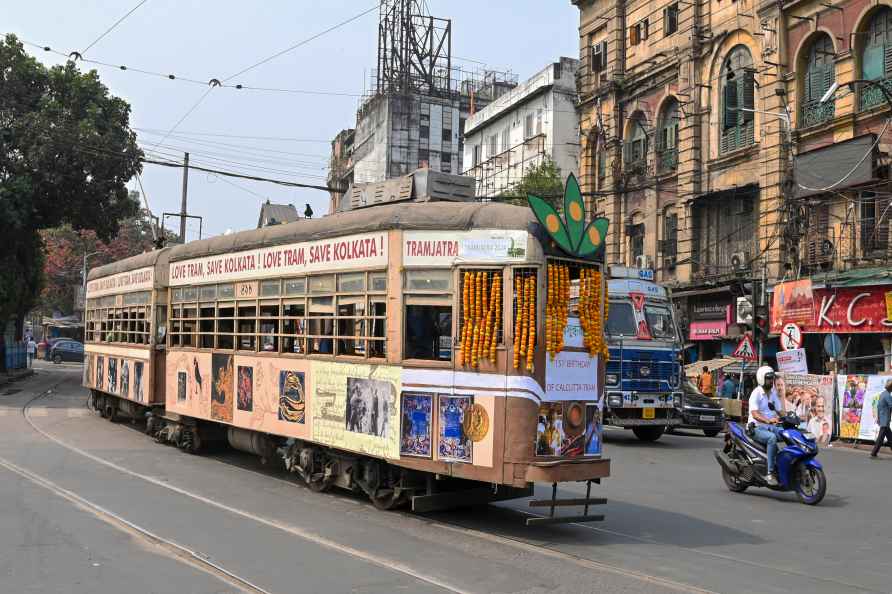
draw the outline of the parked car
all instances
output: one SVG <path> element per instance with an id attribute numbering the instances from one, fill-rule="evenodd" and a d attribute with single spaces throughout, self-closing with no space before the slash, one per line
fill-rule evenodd
<path id="1" fill-rule="evenodd" d="M 55 342 L 50 349 L 49 359 L 58 364 L 64 361 L 79 362 L 83 362 L 84 358 L 84 345 L 80 342 L 72 340 L 61 340 Z"/>
<path id="2" fill-rule="evenodd" d="M 708 437 L 715 437 L 724 427 L 725 417 L 722 405 L 720 401 L 702 394 L 690 380 L 684 380 L 683 385 L 684 396 L 680 413 L 682 422 L 679 428 L 699 429 Z"/>

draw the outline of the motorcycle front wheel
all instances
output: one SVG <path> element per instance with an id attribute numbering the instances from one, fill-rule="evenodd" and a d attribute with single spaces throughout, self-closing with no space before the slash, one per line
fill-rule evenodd
<path id="1" fill-rule="evenodd" d="M 746 490 L 749 484 L 740 479 L 740 477 L 732 474 L 723 468 L 722 469 L 722 477 L 728 489 L 733 492 L 742 492 Z"/>
<path id="2" fill-rule="evenodd" d="M 817 505 L 824 497 L 826 492 L 827 484 L 826 478 L 823 470 L 811 467 L 804 464 L 799 464 L 796 469 L 795 484 L 795 491 L 800 501 L 807 505 Z"/>

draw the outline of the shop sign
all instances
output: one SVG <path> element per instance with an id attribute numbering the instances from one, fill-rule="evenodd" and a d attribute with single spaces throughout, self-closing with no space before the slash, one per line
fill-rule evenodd
<path id="1" fill-rule="evenodd" d="M 387 233 L 372 233 L 242 251 L 170 263 L 170 286 L 181 286 L 193 284 L 286 276 L 293 274 L 360 268 L 383 267 L 387 266 Z"/>
<path id="2" fill-rule="evenodd" d="M 724 338 L 727 334 L 727 323 L 723 320 L 721 321 L 693 321 L 690 323 L 689 340 L 710 340 Z"/>
<path id="3" fill-rule="evenodd" d="M 806 354 L 803 348 L 790 349 L 792 350 L 780 351 L 776 355 L 779 371 L 787 373 L 806 374 L 808 373 Z"/>
<path id="4" fill-rule="evenodd" d="M 481 263 L 522 262 L 526 260 L 528 235 L 527 231 L 507 230 L 493 230 L 480 229 L 463 232 L 429 231 L 406 231 L 403 235 L 403 266 L 453 266 L 454 264 L 468 262 Z"/>
<path id="5" fill-rule="evenodd" d="M 727 322 L 729 314 L 729 304 L 720 302 L 702 302 L 693 304 L 691 309 L 692 319 L 703 320 L 724 320 Z"/>
<path id="6" fill-rule="evenodd" d="M 154 269 L 151 267 L 146 267 L 89 281 L 86 288 L 86 297 L 91 298 L 118 293 L 151 290 L 153 287 L 153 275 Z"/>
<path id="7" fill-rule="evenodd" d="M 869 287 L 854 287 L 835 289 L 814 289 L 812 298 L 811 313 L 807 322 L 797 322 L 803 333 L 892 333 L 892 317 L 887 307 L 892 295 L 892 285 Z M 788 307 L 778 306 L 778 298 L 776 293 L 772 301 L 771 320 L 771 330 L 778 335 L 789 320 L 786 314 Z"/>

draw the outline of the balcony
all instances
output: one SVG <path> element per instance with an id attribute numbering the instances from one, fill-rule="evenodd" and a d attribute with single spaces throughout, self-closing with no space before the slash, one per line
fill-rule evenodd
<path id="1" fill-rule="evenodd" d="M 657 169 L 658 173 L 669 173 L 677 170 L 678 162 L 678 149 L 674 147 L 673 148 L 665 149 L 658 151 L 656 156 L 657 160 Z"/>
<path id="2" fill-rule="evenodd" d="M 865 111 L 885 103 L 885 100 L 882 89 L 878 86 L 872 85 L 863 85 L 860 89 L 860 110 Z M 892 79 L 887 79 L 882 81 L 878 81 L 886 90 L 892 92 Z"/>
<path id="3" fill-rule="evenodd" d="M 804 104 L 801 109 L 799 128 L 806 128 L 819 125 L 832 120 L 835 114 L 835 104 L 832 100 L 824 103 L 816 101 Z M 879 99 L 882 101 L 882 94 Z"/>

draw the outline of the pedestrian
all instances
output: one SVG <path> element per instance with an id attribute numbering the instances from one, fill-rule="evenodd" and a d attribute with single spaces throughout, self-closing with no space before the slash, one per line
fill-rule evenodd
<path id="1" fill-rule="evenodd" d="M 26 346 L 27 356 L 27 364 L 28 368 L 31 368 L 33 364 L 33 360 L 36 354 L 37 350 L 37 344 L 34 340 L 30 335 L 27 340 Z"/>
<path id="2" fill-rule="evenodd" d="M 713 397 L 715 392 L 714 387 L 712 374 L 710 372 L 708 366 L 704 366 L 699 377 L 697 386 L 701 393 L 708 396 Z"/>
<path id="3" fill-rule="evenodd" d="M 733 398 L 737 391 L 737 385 L 734 379 L 730 374 L 726 374 L 723 381 L 721 388 L 721 398 Z"/>
<path id="4" fill-rule="evenodd" d="M 877 421 L 879 429 L 874 447 L 871 453 L 871 457 L 876 458 L 884 440 L 892 451 L 892 430 L 889 425 L 892 415 L 892 378 L 885 383 L 885 389 L 880 393 L 877 403 Z"/>

